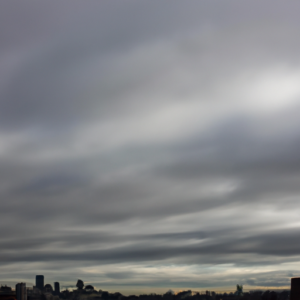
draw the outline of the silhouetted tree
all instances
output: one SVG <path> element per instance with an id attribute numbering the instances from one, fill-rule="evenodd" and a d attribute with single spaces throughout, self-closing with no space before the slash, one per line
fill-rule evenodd
<path id="1" fill-rule="evenodd" d="M 79 290 L 83 289 L 84 285 L 83 281 L 79 279 L 78 280 L 76 286 Z"/>

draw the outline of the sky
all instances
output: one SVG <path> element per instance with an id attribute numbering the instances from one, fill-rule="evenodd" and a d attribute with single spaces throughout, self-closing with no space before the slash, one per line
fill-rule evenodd
<path id="1" fill-rule="evenodd" d="M 33 286 L 36 274 L 44 274 L 46 283 L 60 282 L 63 288 L 74 288 L 78 278 L 98 289 L 126 294 L 163 293 L 169 290 L 234 290 L 236 284 L 243 284 L 246 289 L 289 288 L 291 277 L 300 276 L 300 76 L 299 1 L 276 1 L 154 0 L 94 1 L 60 0 L 44 1 L 32 0 L 24 1 L 8 0 L 0 3 L 0 284 L 15 284 L 21 281 Z"/>

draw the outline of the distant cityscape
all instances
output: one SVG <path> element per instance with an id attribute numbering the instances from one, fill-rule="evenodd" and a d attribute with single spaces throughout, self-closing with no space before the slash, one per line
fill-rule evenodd
<path id="1" fill-rule="evenodd" d="M 90 284 L 85 286 L 83 281 L 78 279 L 76 284 L 73 290 L 66 289 L 61 291 L 59 282 L 54 282 L 54 290 L 51 284 L 44 284 L 44 275 L 36 275 L 35 286 L 31 287 L 26 287 L 26 283 L 21 282 L 16 284 L 14 289 L 11 287 L 5 285 L 0 287 L 0 300 L 61 300 L 65 299 L 72 300 L 184 300 L 266 300 L 300 300 L 300 278 L 291 278 L 291 290 L 275 291 L 255 291 L 243 292 L 243 285 L 236 285 L 236 292 L 226 293 L 217 293 L 213 291 L 198 292 L 194 292 L 190 290 L 182 291 L 176 294 L 171 290 L 161 295 L 153 293 L 149 294 L 123 296 L 121 293 L 110 293 L 107 291 L 97 290 Z"/>

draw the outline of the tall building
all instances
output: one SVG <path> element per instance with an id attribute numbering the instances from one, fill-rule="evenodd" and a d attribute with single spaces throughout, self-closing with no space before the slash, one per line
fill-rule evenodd
<path id="1" fill-rule="evenodd" d="M 299 277 L 297 278 L 291 278 L 291 285 L 290 300 L 296 300 L 300 299 L 300 279 Z"/>
<path id="2" fill-rule="evenodd" d="M 27 300 L 27 295 L 26 284 L 24 283 L 18 283 L 16 286 L 16 299 L 19 300 Z"/>
<path id="3" fill-rule="evenodd" d="M 36 275 L 36 287 L 41 290 L 43 290 L 44 286 L 44 275 Z"/>
<path id="4" fill-rule="evenodd" d="M 60 286 L 59 282 L 54 282 L 54 289 L 55 295 L 59 295 L 60 293 Z"/>

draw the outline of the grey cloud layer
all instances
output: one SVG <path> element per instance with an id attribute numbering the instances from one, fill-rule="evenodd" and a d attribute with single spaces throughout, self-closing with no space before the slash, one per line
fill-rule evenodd
<path id="1" fill-rule="evenodd" d="M 34 1 L 20 4 L 11 1 L 0 5 L 0 98 L 0 192 L 1 196 L 0 227 L 1 267 L 11 276 L 0 280 L 26 280 L 30 283 L 35 273 L 44 273 L 53 280 L 59 277 L 67 287 L 75 275 L 104 288 L 144 287 L 169 288 L 228 286 L 239 281 L 249 286 L 287 286 L 289 274 L 297 275 L 299 255 L 299 210 L 300 146 L 299 121 L 300 80 L 297 3 L 283 4 L 276 0 L 254 5 L 251 1 L 226 3 L 190 1 L 187 5 L 173 0 L 172 5 L 158 1 L 139 2 L 135 1 L 102 3 L 60 2 L 38 3 Z"/>

